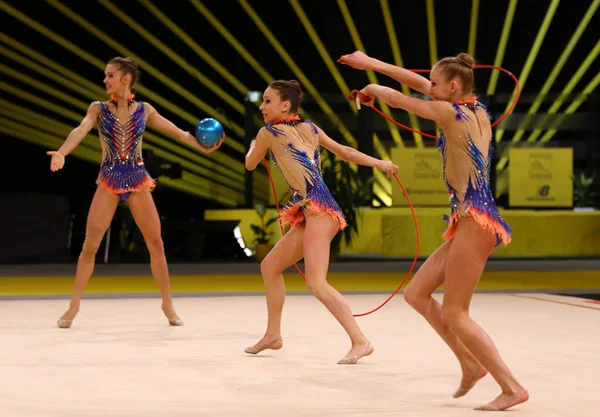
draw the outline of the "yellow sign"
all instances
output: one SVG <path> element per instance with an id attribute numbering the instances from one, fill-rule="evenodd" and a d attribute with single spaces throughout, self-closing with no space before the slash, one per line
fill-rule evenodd
<path id="1" fill-rule="evenodd" d="M 509 205 L 519 207 L 571 207 L 573 199 L 573 184 L 570 178 L 573 171 L 573 148 L 512 148 L 509 152 L 510 163 L 509 170 Z"/>
<path id="2" fill-rule="evenodd" d="M 437 148 L 415 149 L 416 148 L 404 149 L 393 148 L 391 155 L 391 159 L 399 168 L 398 176 L 406 188 L 410 198 L 414 205 L 419 206 L 449 206 L 449 194 L 443 180 L 443 170 L 441 154 Z M 401 188 L 396 184 L 394 179 L 392 186 L 392 204 L 396 206 L 407 206 L 408 203 Z"/>

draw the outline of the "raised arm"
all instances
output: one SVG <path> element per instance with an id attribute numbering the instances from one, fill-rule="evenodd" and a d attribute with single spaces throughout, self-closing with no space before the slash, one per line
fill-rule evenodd
<path id="1" fill-rule="evenodd" d="M 207 147 L 198 142 L 193 135 L 180 129 L 173 123 L 158 113 L 158 111 L 152 106 L 146 103 L 148 114 L 147 125 L 157 129 L 175 138 L 192 147 L 200 150 L 206 153 L 212 152 L 219 148 L 222 144 L 225 136 L 215 145 L 211 147 Z"/>
<path id="2" fill-rule="evenodd" d="M 337 62 L 344 64 L 356 69 L 369 70 L 375 71 L 385 75 L 425 95 L 429 95 L 431 84 L 428 79 L 418 74 L 400 67 L 386 63 L 377 59 L 368 56 L 362 52 L 358 51 L 351 54 L 342 56 Z"/>
<path id="3" fill-rule="evenodd" d="M 47 154 L 51 156 L 50 170 L 54 172 L 61 169 L 64 165 L 66 156 L 76 148 L 96 124 L 101 107 L 100 103 L 94 102 L 89 107 L 86 115 L 79 125 L 79 126 L 72 130 L 61 147 L 56 151 L 48 151 Z"/>
<path id="4" fill-rule="evenodd" d="M 350 162 L 379 169 L 381 171 L 386 173 L 389 179 L 393 174 L 398 172 L 398 167 L 390 162 L 374 158 L 348 146 L 342 145 L 333 140 L 319 128 L 319 144 L 332 152 L 344 161 Z"/>
<path id="5" fill-rule="evenodd" d="M 444 126 L 449 118 L 453 116 L 454 112 L 451 104 L 444 101 L 430 101 L 409 97 L 398 91 L 390 88 L 374 84 L 370 84 L 361 91 L 361 94 L 367 97 L 367 99 L 361 99 L 361 103 L 368 106 L 373 106 L 375 98 L 379 98 L 392 107 L 400 108 L 424 118 L 433 120 Z"/>
<path id="6" fill-rule="evenodd" d="M 269 143 L 268 139 L 266 135 L 268 134 L 266 128 L 262 127 L 257 135 L 256 139 L 251 142 L 249 150 L 245 158 L 245 166 L 247 170 L 254 170 L 260 163 L 264 159 L 269 148 Z"/>

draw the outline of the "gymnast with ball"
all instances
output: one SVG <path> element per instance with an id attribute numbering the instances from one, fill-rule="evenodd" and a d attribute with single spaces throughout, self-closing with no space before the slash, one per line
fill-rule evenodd
<path id="1" fill-rule="evenodd" d="M 182 130 L 158 113 L 154 107 L 145 102 L 136 100 L 132 90 L 139 77 L 138 64 L 131 57 L 115 57 L 106 64 L 104 82 L 109 99 L 103 102 L 97 101 L 92 103 L 80 125 L 71 131 L 60 149 L 46 152 L 51 156 L 50 168 L 53 173 L 63 168 L 66 156 L 73 151 L 92 129 L 97 125 L 102 149 L 102 161 L 98 178 L 96 182 L 98 186 L 92 201 L 87 220 L 85 240 L 78 260 L 73 292 L 69 308 L 56 323 L 61 328 L 70 328 L 79 310 L 81 297 L 94 269 L 95 257 L 103 237 L 111 222 L 120 200 L 127 200 L 135 221 L 143 236 L 150 254 L 152 272 L 160 291 L 162 299 L 162 309 L 171 326 L 182 326 L 183 322 L 177 314 L 172 301 L 168 268 L 163 245 L 160 220 L 151 192 L 156 185 L 146 169 L 142 157 L 142 139 L 147 124 L 205 153 L 213 152 L 220 147 L 224 140 L 224 133 L 215 144 L 214 134 L 207 139 L 201 140 Z M 196 132 L 201 128 L 199 123 Z"/>

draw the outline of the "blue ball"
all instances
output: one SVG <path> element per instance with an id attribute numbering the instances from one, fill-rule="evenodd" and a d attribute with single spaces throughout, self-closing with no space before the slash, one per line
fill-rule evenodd
<path id="1" fill-rule="evenodd" d="M 207 147 L 211 147 L 216 144 L 222 139 L 224 135 L 224 131 L 223 127 L 220 122 L 215 119 L 211 118 L 206 118 L 200 121 L 199 121 L 196 127 L 195 134 L 196 139 L 203 145 Z"/>

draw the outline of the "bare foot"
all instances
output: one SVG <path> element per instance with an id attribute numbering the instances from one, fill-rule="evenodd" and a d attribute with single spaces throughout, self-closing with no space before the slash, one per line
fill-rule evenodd
<path id="1" fill-rule="evenodd" d="M 487 404 L 475 408 L 475 410 L 486 411 L 502 411 L 514 406 L 525 402 L 529 399 L 529 395 L 528 391 L 524 388 L 519 388 L 521 389 L 512 393 L 503 393 L 491 402 Z"/>
<path id="2" fill-rule="evenodd" d="M 245 348 L 245 352 L 249 354 L 257 354 L 266 349 L 277 350 L 281 349 L 283 346 L 283 341 L 280 335 L 265 335 L 262 339 L 253 346 Z"/>
<path id="3" fill-rule="evenodd" d="M 61 328 L 70 328 L 72 324 L 72 322 L 78 313 L 79 309 L 79 306 L 75 307 L 69 307 L 69 308 L 61 317 L 57 322 L 58 327 Z"/>
<path id="4" fill-rule="evenodd" d="M 454 398 L 459 398 L 467 394 L 474 386 L 477 382 L 488 374 L 488 371 L 479 364 L 476 365 L 476 366 L 470 369 L 463 369 L 463 374 L 460 386 L 452 396 Z"/>
<path id="5" fill-rule="evenodd" d="M 345 357 L 338 361 L 338 364 L 356 364 L 361 357 L 367 356 L 373 353 L 374 349 L 373 345 L 369 341 L 365 344 L 357 345 L 353 345 L 351 349 Z"/>
<path id="6" fill-rule="evenodd" d="M 162 307 L 161 307 L 171 326 L 183 326 L 184 323 L 176 313 L 172 303 L 163 302 Z"/>

